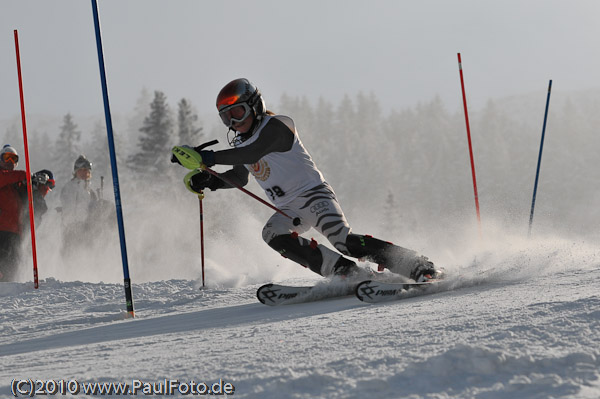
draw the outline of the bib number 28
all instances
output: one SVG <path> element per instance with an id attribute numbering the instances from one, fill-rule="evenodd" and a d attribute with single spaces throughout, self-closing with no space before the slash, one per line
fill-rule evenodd
<path id="1" fill-rule="evenodd" d="M 274 186 L 266 190 L 267 192 L 270 196 L 272 200 L 275 200 L 277 196 L 278 197 L 282 197 L 286 194 L 285 193 L 279 186 Z"/>

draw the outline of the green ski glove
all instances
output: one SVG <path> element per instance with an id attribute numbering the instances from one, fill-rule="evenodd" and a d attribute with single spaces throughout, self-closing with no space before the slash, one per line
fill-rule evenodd
<path id="1" fill-rule="evenodd" d="M 191 170 L 200 169 L 204 168 L 202 157 L 199 153 L 192 148 L 188 146 L 175 146 L 172 150 L 173 155 L 176 157 L 180 164 L 186 168 Z"/>

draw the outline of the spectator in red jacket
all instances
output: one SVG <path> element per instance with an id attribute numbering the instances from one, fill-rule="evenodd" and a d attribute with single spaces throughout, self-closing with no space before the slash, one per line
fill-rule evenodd
<path id="1" fill-rule="evenodd" d="M 19 158 L 16 150 L 9 145 L 5 145 L 0 152 L 0 281 L 11 281 L 15 278 L 20 259 L 20 251 L 23 233 L 25 229 L 25 217 L 28 211 L 27 202 L 27 175 L 25 171 L 15 169 L 18 163 Z M 41 216 L 46 212 L 47 208 L 44 197 L 54 186 L 53 174 L 48 170 L 43 170 L 35 173 L 32 177 L 33 198 L 36 220 L 41 222 Z"/>

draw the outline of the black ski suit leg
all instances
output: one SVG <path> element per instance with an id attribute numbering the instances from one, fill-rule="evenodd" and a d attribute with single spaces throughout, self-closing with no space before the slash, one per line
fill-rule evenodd
<path id="1" fill-rule="evenodd" d="M 18 234 L 6 231 L 0 231 L 0 281 L 8 282 L 11 281 L 15 281 L 20 263 L 21 251 L 21 236 Z"/>

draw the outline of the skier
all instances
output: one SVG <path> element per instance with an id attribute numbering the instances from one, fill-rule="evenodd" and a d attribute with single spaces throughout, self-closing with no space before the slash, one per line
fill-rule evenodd
<path id="1" fill-rule="evenodd" d="M 77 242 L 86 242 L 85 237 L 90 233 L 91 225 L 89 216 L 97 199 L 96 195 L 90 186 L 92 168 L 92 164 L 84 155 L 80 155 L 74 163 L 73 178 L 62 188 L 60 196 L 63 233 L 63 239 L 62 252 L 64 254 L 70 251 Z"/>
<path id="2" fill-rule="evenodd" d="M 290 217 L 275 213 L 267 222 L 262 231 L 264 242 L 284 256 L 323 276 L 341 275 L 350 277 L 364 275 L 355 262 L 344 255 L 371 261 L 378 264 L 381 271 L 385 268 L 419 282 L 427 281 L 441 274 L 428 259 L 411 250 L 403 248 L 367 235 L 353 234 L 332 188 L 325 180 L 300 140 L 293 120 L 289 116 L 277 115 L 267 109 L 261 93 L 256 86 L 246 79 L 236 79 L 225 85 L 217 96 L 216 105 L 221 119 L 228 128 L 228 140 L 233 149 L 216 151 L 187 148 L 187 154 L 195 159 L 197 163 L 209 167 L 217 164 L 234 166 L 222 176 L 241 186 L 247 184 L 250 172 L 272 202 Z M 206 188 L 213 190 L 233 187 L 206 171 L 197 170 L 189 173 L 185 179 L 187 187 L 197 193 Z M 341 254 L 315 241 L 302 237 L 311 227 L 321 232 Z M 175 150 L 172 162 L 185 163 Z M 298 216 L 302 224 L 297 226 L 291 221 Z"/>
<path id="3" fill-rule="evenodd" d="M 15 170 L 19 159 L 17 151 L 11 145 L 5 145 L 0 152 L 0 281 L 13 281 L 16 275 L 20 260 L 22 239 L 28 229 L 25 221 L 28 217 L 27 172 L 22 170 Z M 48 170 L 42 170 L 33 174 L 31 179 L 35 220 L 36 224 L 41 223 L 42 216 L 48 209 L 44 198 L 48 192 L 54 188 L 55 184 L 52 172 Z"/>

